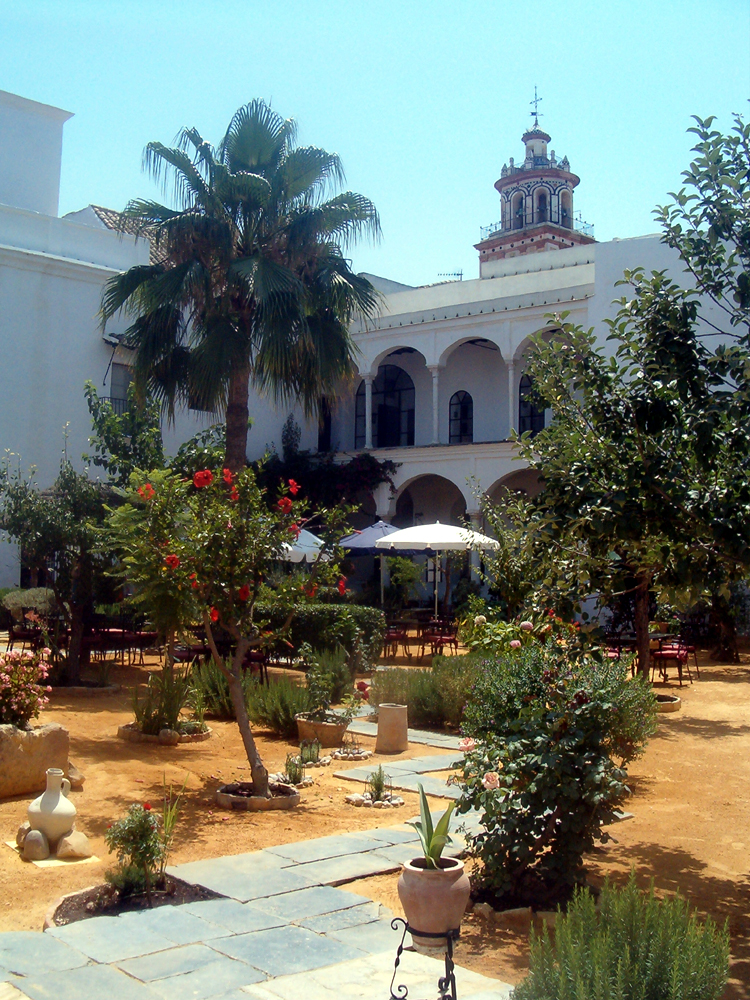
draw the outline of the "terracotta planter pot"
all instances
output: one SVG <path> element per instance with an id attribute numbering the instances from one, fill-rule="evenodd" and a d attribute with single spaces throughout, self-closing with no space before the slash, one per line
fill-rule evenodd
<path id="1" fill-rule="evenodd" d="M 401 753 L 408 750 L 408 730 L 407 705 L 381 703 L 378 707 L 378 725 L 375 752 L 381 754 Z"/>
<path id="2" fill-rule="evenodd" d="M 421 937 L 415 931 L 421 931 L 432 934 L 442 934 L 459 928 L 469 899 L 471 887 L 469 878 L 464 869 L 464 863 L 457 859 L 440 859 L 438 869 L 427 869 L 424 858 L 417 858 L 404 864 L 398 883 L 398 893 L 405 915 L 410 927 L 415 950 L 425 953 L 445 952 L 447 943 L 441 939 Z"/>
<path id="3" fill-rule="evenodd" d="M 299 741 L 318 739 L 322 748 L 337 748 L 341 746 L 344 735 L 349 724 L 345 722 L 338 723 L 321 721 L 313 721 L 298 715 L 296 718 Z"/>

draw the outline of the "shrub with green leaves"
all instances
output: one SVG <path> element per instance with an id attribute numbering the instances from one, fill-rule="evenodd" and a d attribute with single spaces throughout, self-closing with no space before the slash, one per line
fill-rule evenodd
<path id="1" fill-rule="evenodd" d="M 137 727 L 142 734 L 157 735 L 163 729 L 171 729 L 179 732 L 186 731 L 185 727 L 188 721 L 181 718 L 181 712 L 193 702 L 193 691 L 190 670 L 181 670 L 175 667 L 165 666 L 162 670 L 149 674 L 145 694 L 141 697 L 136 686 L 133 690 L 132 705 Z M 196 726 L 188 726 L 193 731 Z"/>
<path id="2" fill-rule="evenodd" d="M 264 627 L 272 632 L 281 631 L 285 626 L 283 652 L 293 655 L 298 655 L 304 643 L 317 650 L 326 649 L 335 650 L 339 645 L 346 650 L 350 671 L 370 669 L 377 661 L 380 655 L 386 630 L 385 616 L 379 609 L 348 604 L 305 604 L 301 602 L 296 605 L 293 620 L 287 625 L 288 607 L 284 605 L 259 601 L 256 606 L 256 617 L 264 622 Z"/>
<path id="3" fill-rule="evenodd" d="M 640 754 L 655 727 L 655 699 L 649 686 L 638 678 L 629 680 L 624 665 L 587 656 L 574 660 L 556 645 L 521 648 L 487 663 L 478 676 L 463 721 L 468 737 L 458 812 L 474 808 L 482 814 L 482 830 L 471 839 L 472 851 L 480 861 L 479 880 L 484 891 L 504 904 L 549 903 L 566 898 L 583 875 L 583 854 L 610 838 L 603 826 L 613 821 L 615 808 L 629 795 L 623 764 Z"/>
<path id="4" fill-rule="evenodd" d="M 530 972 L 511 994 L 513 1000 L 577 1000 L 584 997 L 593 1000 L 718 1000 L 725 988 L 728 976 L 729 940 L 726 928 L 718 929 L 709 917 L 701 924 L 680 895 L 660 901 L 654 897 L 653 884 L 648 895 L 639 892 L 633 872 L 627 885 L 620 890 L 605 884 L 597 905 L 589 892 L 577 890 L 565 914 L 557 914 L 554 946 L 544 928 L 541 939 L 532 934 Z"/>
<path id="5" fill-rule="evenodd" d="M 297 734 L 296 715 L 308 711 L 310 707 L 310 696 L 307 688 L 286 677 L 282 677 L 268 684 L 263 684 L 254 679 L 247 687 L 247 696 L 248 712 L 252 722 L 270 730 L 282 737 L 289 739 L 295 738 Z"/>
<path id="6" fill-rule="evenodd" d="M 211 658 L 203 662 L 196 660 L 193 664 L 191 670 L 194 702 L 200 704 L 202 714 L 219 719 L 234 720 L 234 713 L 228 681 L 226 675 Z M 246 670 L 243 675 L 242 682 L 246 693 L 253 682 L 252 675 Z"/>
<path id="7" fill-rule="evenodd" d="M 435 656 L 430 669 L 391 668 L 376 671 L 369 695 L 370 702 L 375 708 L 382 703 L 407 704 L 409 721 L 411 726 L 456 727 L 460 725 L 476 674 L 485 657 L 470 654 L 465 656 Z"/>

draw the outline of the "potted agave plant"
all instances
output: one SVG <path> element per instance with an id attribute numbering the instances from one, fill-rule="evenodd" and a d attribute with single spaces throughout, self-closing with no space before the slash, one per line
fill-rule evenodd
<path id="1" fill-rule="evenodd" d="M 454 858 L 443 858 L 442 853 L 446 845 L 452 842 L 448 832 L 455 803 L 451 802 L 442 817 L 434 825 L 424 788 L 419 784 L 421 820 L 410 824 L 419 834 L 423 856 L 404 863 L 398 883 L 398 893 L 411 932 L 415 950 L 423 952 L 446 951 L 447 940 L 437 936 L 424 937 L 419 934 L 444 935 L 459 928 L 471 890 L 470 881 L 461 860 Z"/>

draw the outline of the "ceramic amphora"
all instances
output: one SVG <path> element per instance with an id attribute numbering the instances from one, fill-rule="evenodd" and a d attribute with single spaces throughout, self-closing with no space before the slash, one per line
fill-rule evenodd
<path id="1" fill-rule="evenodd" d="M 77 811 L 75 806 L 67 797 L 70 787 L 70 782 L 64 776 L 63 770 L 59 768 L 49 768 L 46 772 L 47 784 L 45 792 L 34 800 L 28 807 L 28 818 L 31 829 L 40 831 L 45 834 L 52 849 L 59 839 L 72 830 Z"/>

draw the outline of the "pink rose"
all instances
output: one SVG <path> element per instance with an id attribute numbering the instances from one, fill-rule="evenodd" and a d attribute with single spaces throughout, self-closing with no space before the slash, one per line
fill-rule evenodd
<path id="1" fill-rule="evenodd" d="M 482 779 L 482 785 L 487 790 L 495 790 L 499 788 L 499 775 L 495 772 L 487 772 Z"/>
<path id="2" fill-rule="evenodd" d="M 474 750 L 476 745 L 475 740 L 471 738 L 464 738 L 459 742 L 458 747 L 460 751 L 467 752 Z"/>
<path id="3" fill-rule="evenodd" d="M 529 621 L 524 621 L 520 623 L 520 628 L 525 631 L 529 632 L 533 630 L 533 623 Z"/>
<path id="4" fill-rule="evenodd" d="M 520 640 L 516 639 L 510 641 L 510 648 L 520 648 L 522 644 Z"/>

